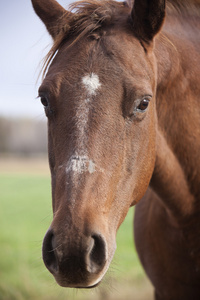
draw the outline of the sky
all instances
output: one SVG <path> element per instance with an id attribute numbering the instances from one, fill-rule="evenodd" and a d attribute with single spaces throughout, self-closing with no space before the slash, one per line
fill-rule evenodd
<path id="1" fill-rule="evenodd" d="M 52 40 L 45 27 L 32 8 L 31 0 L 0 0 L 0 116 L 8 117 L 22 117 L 43 118 L 44 116 L 43 108 L 37 96 L 37 91 L 42 79 L 37 79 L 41 69 L 43 59 L 52 45 Z M 67 9 L 69 3 L 74 1 L 66 0 L 59 0 L 57 1 Z"/>

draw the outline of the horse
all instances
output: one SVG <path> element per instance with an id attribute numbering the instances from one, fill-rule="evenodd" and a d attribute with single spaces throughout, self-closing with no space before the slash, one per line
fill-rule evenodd
<path id="1" fill-rule="evenodd" d="M 200 0 L 145 0 L 118 2 L 112 0 L 90 0 L 75 2 L 68 11 L 54 0 L 32 0 L 33 8 L 45 25 L 53 40 L 53 45 L 46 58 L 43 81 L 39 89 L 39 96 L 48 120 L 48 150 L 52 184 L 53 220 L 44 238 L 42 249 L 44 263 L 59 285 L 64 287 L 83 288 L 93 288 L 101 282 L 109 267 L 116 249 L 116 233 L 131 206 L 135 206 L 134 233 L 136 248 L 143 267 L 154 287 L 156 300 L 200 300 L 200 149 L 200 50 Z"/>

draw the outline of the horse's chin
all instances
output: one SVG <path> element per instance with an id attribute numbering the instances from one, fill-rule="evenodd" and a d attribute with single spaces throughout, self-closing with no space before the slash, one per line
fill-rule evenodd
<path id="1" fill-rule="evenodd" d="M 55 278 L 57 283 L 62 287 L 69 288 L 84 289 L 91 289 L 95 288 L 99 286 L 102 280 L 100 280 L 96 283 L 90 285 L 78 284 L 69 283 L 65 281 L 61 281 Z"/>
<path id="2" fill-rule="evenodd" d="M 99 281 L 99 282 L 93 285 L 86 287 L 76 287 L 79 289 L 92 289 L 98 287 L 100 285 L 101 281 Z"/>

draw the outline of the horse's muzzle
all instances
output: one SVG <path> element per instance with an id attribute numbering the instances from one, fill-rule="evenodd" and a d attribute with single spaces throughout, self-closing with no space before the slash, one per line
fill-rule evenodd
<path id="1" fill-rule="evenodd" d="M 58 238 L 52 229 L 49 229 L 46 234 L 43 243 L 43 250 L 42 248 L 44 262 L 47 268 L 54 276 L 57 282 L 62 286 L 68 287 L 85 288 L 93 287 L 97 285 L 101 280 L 105 272 L 104 270 L 107 260 L 107 248 L 105 240 L 103 236 L 99 233 L 93 233 L 88 236 L 82 235 L 84 236 L 78 235 L 76 238 L 76 235 L 65 238 Z"/>

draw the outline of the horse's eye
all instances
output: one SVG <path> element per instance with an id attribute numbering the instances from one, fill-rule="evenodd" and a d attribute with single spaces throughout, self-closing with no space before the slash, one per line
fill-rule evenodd
<path id="1" fill-rule="evenodd" d="M 144 100 L 143 98 L 137 107 L 137 111 L 141 112 L 139 111 L 143 112 L 147 110 L 146 109 L 148 108 L 149 103 L 149 99 L 144 98 Z"/>
<path id="2" fill-rule="evenodd" d="M 48 107 L 49 103 L 48 104 L 48 99 L 46 97 L 42 96 L 40 96 L 40 100 L 42 104 L 45 108 Z"/>

